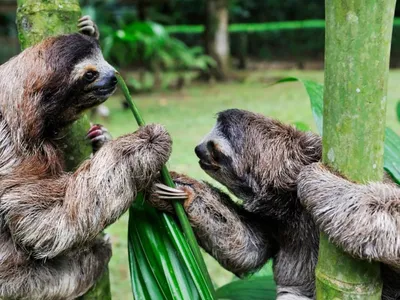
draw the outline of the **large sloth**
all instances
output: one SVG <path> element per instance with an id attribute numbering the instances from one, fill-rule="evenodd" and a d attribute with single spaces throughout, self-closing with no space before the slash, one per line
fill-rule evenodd
<path id="1" fill-rule="evenodd" d="M 0 298 L 11 299 L 73 299 L 85 293 L 103 273 L 111 255 L 109 242 L 98 236 L 100 232 L 127 210 L 138 191 L 144 190 L 166 161 L 170 153 L 171 139 L 160 125 L 151 125 L 107 143 L 95 153 L 92 159 L 86 161 L 73 173 L 63 172 L 64 159 L 59 144 L 59 131 L 78 118 L 82 111 L 104 102 L 116 88 L 115 70 L 104 60 L 97 39 L 81 34 L 73 34 L 51 38 L 26 50 L 0 67 Z M 89 20 L 83 20 L 81 26 L 82 31 L 94 32 Z"/>
<path id="2" fill-rule="evenodd" d="M 182 175 L 174 174 L 174 179 L 179 189 L 171 197 L 171 190 L 159 185 L 151 199 L 152 204 L 162 210 L 173 211 L 168 200 L 186 198 L 184 205 L 201 246 L 221 263 L 223 267 L 240 276 L 253 272 L 263 266 L 267 260 L 272 259 L 278 299 L 310 299 L 314 297 L 314 273 L 317 260 L 319 237 L 318 225 L 339 245 L 356 257 L 383 262 L 384 299 L 398 299 L 400 278 L 396 271 L 400 266 L 400 192 L 398 187 L 381 184 L 362 186 L 351 183 L 330 173 L 316 164 L 321 159 L 321 137 L 309 132 L 301 132 L 292 127 L 258 114 L 240 110 L 227 110 L 218 115 L 217 123 L 213 129 L 195 149 L 201 167 L 205 172 L 225 186 L 235 195 L 243 201 L 243 205 L 236 204 L 225 194 L 210 185 Z"/>

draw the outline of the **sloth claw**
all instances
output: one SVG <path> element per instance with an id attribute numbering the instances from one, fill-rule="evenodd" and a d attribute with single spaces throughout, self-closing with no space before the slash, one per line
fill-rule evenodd
<path id="1" fill-rule="evenodd" d="M 157 183 L 156 185 L 155 183 L 156 189 L 156 193 L 159 199 L 166 200 L 184 200 L 188 199 L 188 197 L 187 193 L 183 191 L 178 189 L 172 188 L 163 184 L 161 184 Z"/>
<path id="2" fill-rule="evenodd" d="M 97 124 L 93 125 L 92 125 L 88 132 L 86 136 L 87 139 L 89 139 L 92 145 L 93 151 L 94 153 L 98 151 L 104 144 L 112 139 L 112 138 L 109 132 L 106 128 L 101 125 Z"/>
<path id="3" fill-rule="evenodd" d="M 90 35 L 88 36 L 94 37 L 98 39 L 99 35 L 96 24 L 94 22 L 91 18 L 90 16 L 84 16 L 78 20 L 78 24 L 79 32 L 83 34 Z"/>

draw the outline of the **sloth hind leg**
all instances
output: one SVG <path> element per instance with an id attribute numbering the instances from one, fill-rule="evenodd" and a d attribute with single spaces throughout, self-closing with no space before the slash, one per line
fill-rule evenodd
<path id="1" fill-rule="evenodd" d="M 40 300 L 75 299 L 88 291 L 104 272 L 111 255 L 111 247 L 108 242 L 102 239 L 98 238 L 88 247 L 84 250 L 69 253 L 50 260 L 29 262 L 23 265 L 11 267 L 0 275 L 0 299 Z"/>

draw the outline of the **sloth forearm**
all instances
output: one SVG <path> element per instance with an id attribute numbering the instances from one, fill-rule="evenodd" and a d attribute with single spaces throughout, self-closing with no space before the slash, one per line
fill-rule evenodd
<path id="1" fill-rule="evenodd" d="M 95 182 L 103 180 L 93 176 L 89 172 L 80 170 L 72 177 L 66 176 L 55 181 L 44 180 L 15 188 L 3 195 L 2 200 L 4 204 L 1 209 L 5 214 L 5 220 L 9 227 L 14 240 L 36 258 L 51 258 L 56 256 L 68 249 L 82 245 L 93 239 L 108 225 L 115 221 L 128 207 L 135 197 L 136 191 L 131 181 L 126 181 L 127 186 L 121 187 L 118 181 L 118 174 L 108 174 L 109 181 L 107 185 L 110 189 L 103 186 L 97 187 Z M 81 168 L 89 167 L 90 163 L 86 163 Z M 122 168 L 115 168 L 114 171 L 122 171 Z"/>
<path id="2" fill-rule="evenodd" d="M 129 206 L 135 198 L 137 192 L 146 188 L 152 181 L 161 167 L 166 161 L 170 152 L 170 139 L 164 130 L 158 137 L 154 135 L 157 128 L 148 134 L 145 127 L 135 134 L 128 135 L 106 144 L 92 159 L 87 161 L 73 174 L 66 174 L 54 180 L 49 179 L 32 181 L 9 188 L 0 201 L 0 208 L 9 227 L 15 241 L 38 258 L 51 258 L 61 253 L 67 249 L 81 245 L 94 238 L 107 226 L 115 221 Z"/>
<path id="3" fill-rule="evenodd" d="M 319 228 L 329 236 L 332 241 L 340 246 L 347 252 L 358 258 L 379 261 L 396 267 L 400 267 L 400 189 L 393 185 L 378 183 L 366 185 L 357 185 L 325 171 L 320 168 L 310 172 L 299 181 L 299 195 L 306 208 L 313 216 Z"/>
<path id="4" fill-rule="evenodd" d="M 262 267 L 267 260 L 271 257 L 269 246 L 265 236 L 258 227 L 255 220 L 251 221 L 242 208 L 232 202 L 227 195 L 204 183 L 201 193 L 197 194 L 194 200 L 187 209 L 188 214 L 192 225 L 202 247 L 215 258 L 223 267 L 239 276 L 252 272 Z"/>

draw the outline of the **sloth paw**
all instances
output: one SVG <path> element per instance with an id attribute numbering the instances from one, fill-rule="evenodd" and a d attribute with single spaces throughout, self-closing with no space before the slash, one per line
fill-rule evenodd
<path id="1" fill-rule="evenodd" d="M 94 124 L 96 125 L 92 125 L 88 132 L 87 137 L 90 141 L 92 145 L 93 151 L 93 153 L 97 152 L 104 144 L 112 139 L 111 135 L 107 129 L 103 126 L 99 124 Z"/>
<path id="2" fill-rule="evenodd" d="M 150 196 L 150 197 L 146 198 L 150 205 L 161 211 L 166 212 L 173 214 L 174 210 L 172 203 L 174 201 L 181 201 L 183 202 L 187 200 L 189 196 L 185 191 L 169 187 L 163 184 L 157 183 L 153 185 Z"/>
<path id="3" fill-rule="evenodd" d="M 99 32 L 97 26 L 90 16 L 84 16 L 78 20 L 78 24 L 79 32 L 86 35 L 99 39 Z"/>
<path id="4" fill-rule="evenodd" d="M 159 210 L 172 213 L 174 212 L 172 202 L 176 201 L 180 201 L 183 205 L 187 212 L 193 201 L 197 196 L 196 192 L 192 187 L 190 183 L 191 179 L 183 175 L 178 174 L 174 172 L 171 172 L 171 176 L 172 176 L 177 188 L 172 188 L 163 184 L 159 183 L 154 184 L 150 193 L 150 197 L 147 198 L 147 201 L 154 207 Z M 186 182 L 182 184 L 182 180 L 186 180 Z"/>

